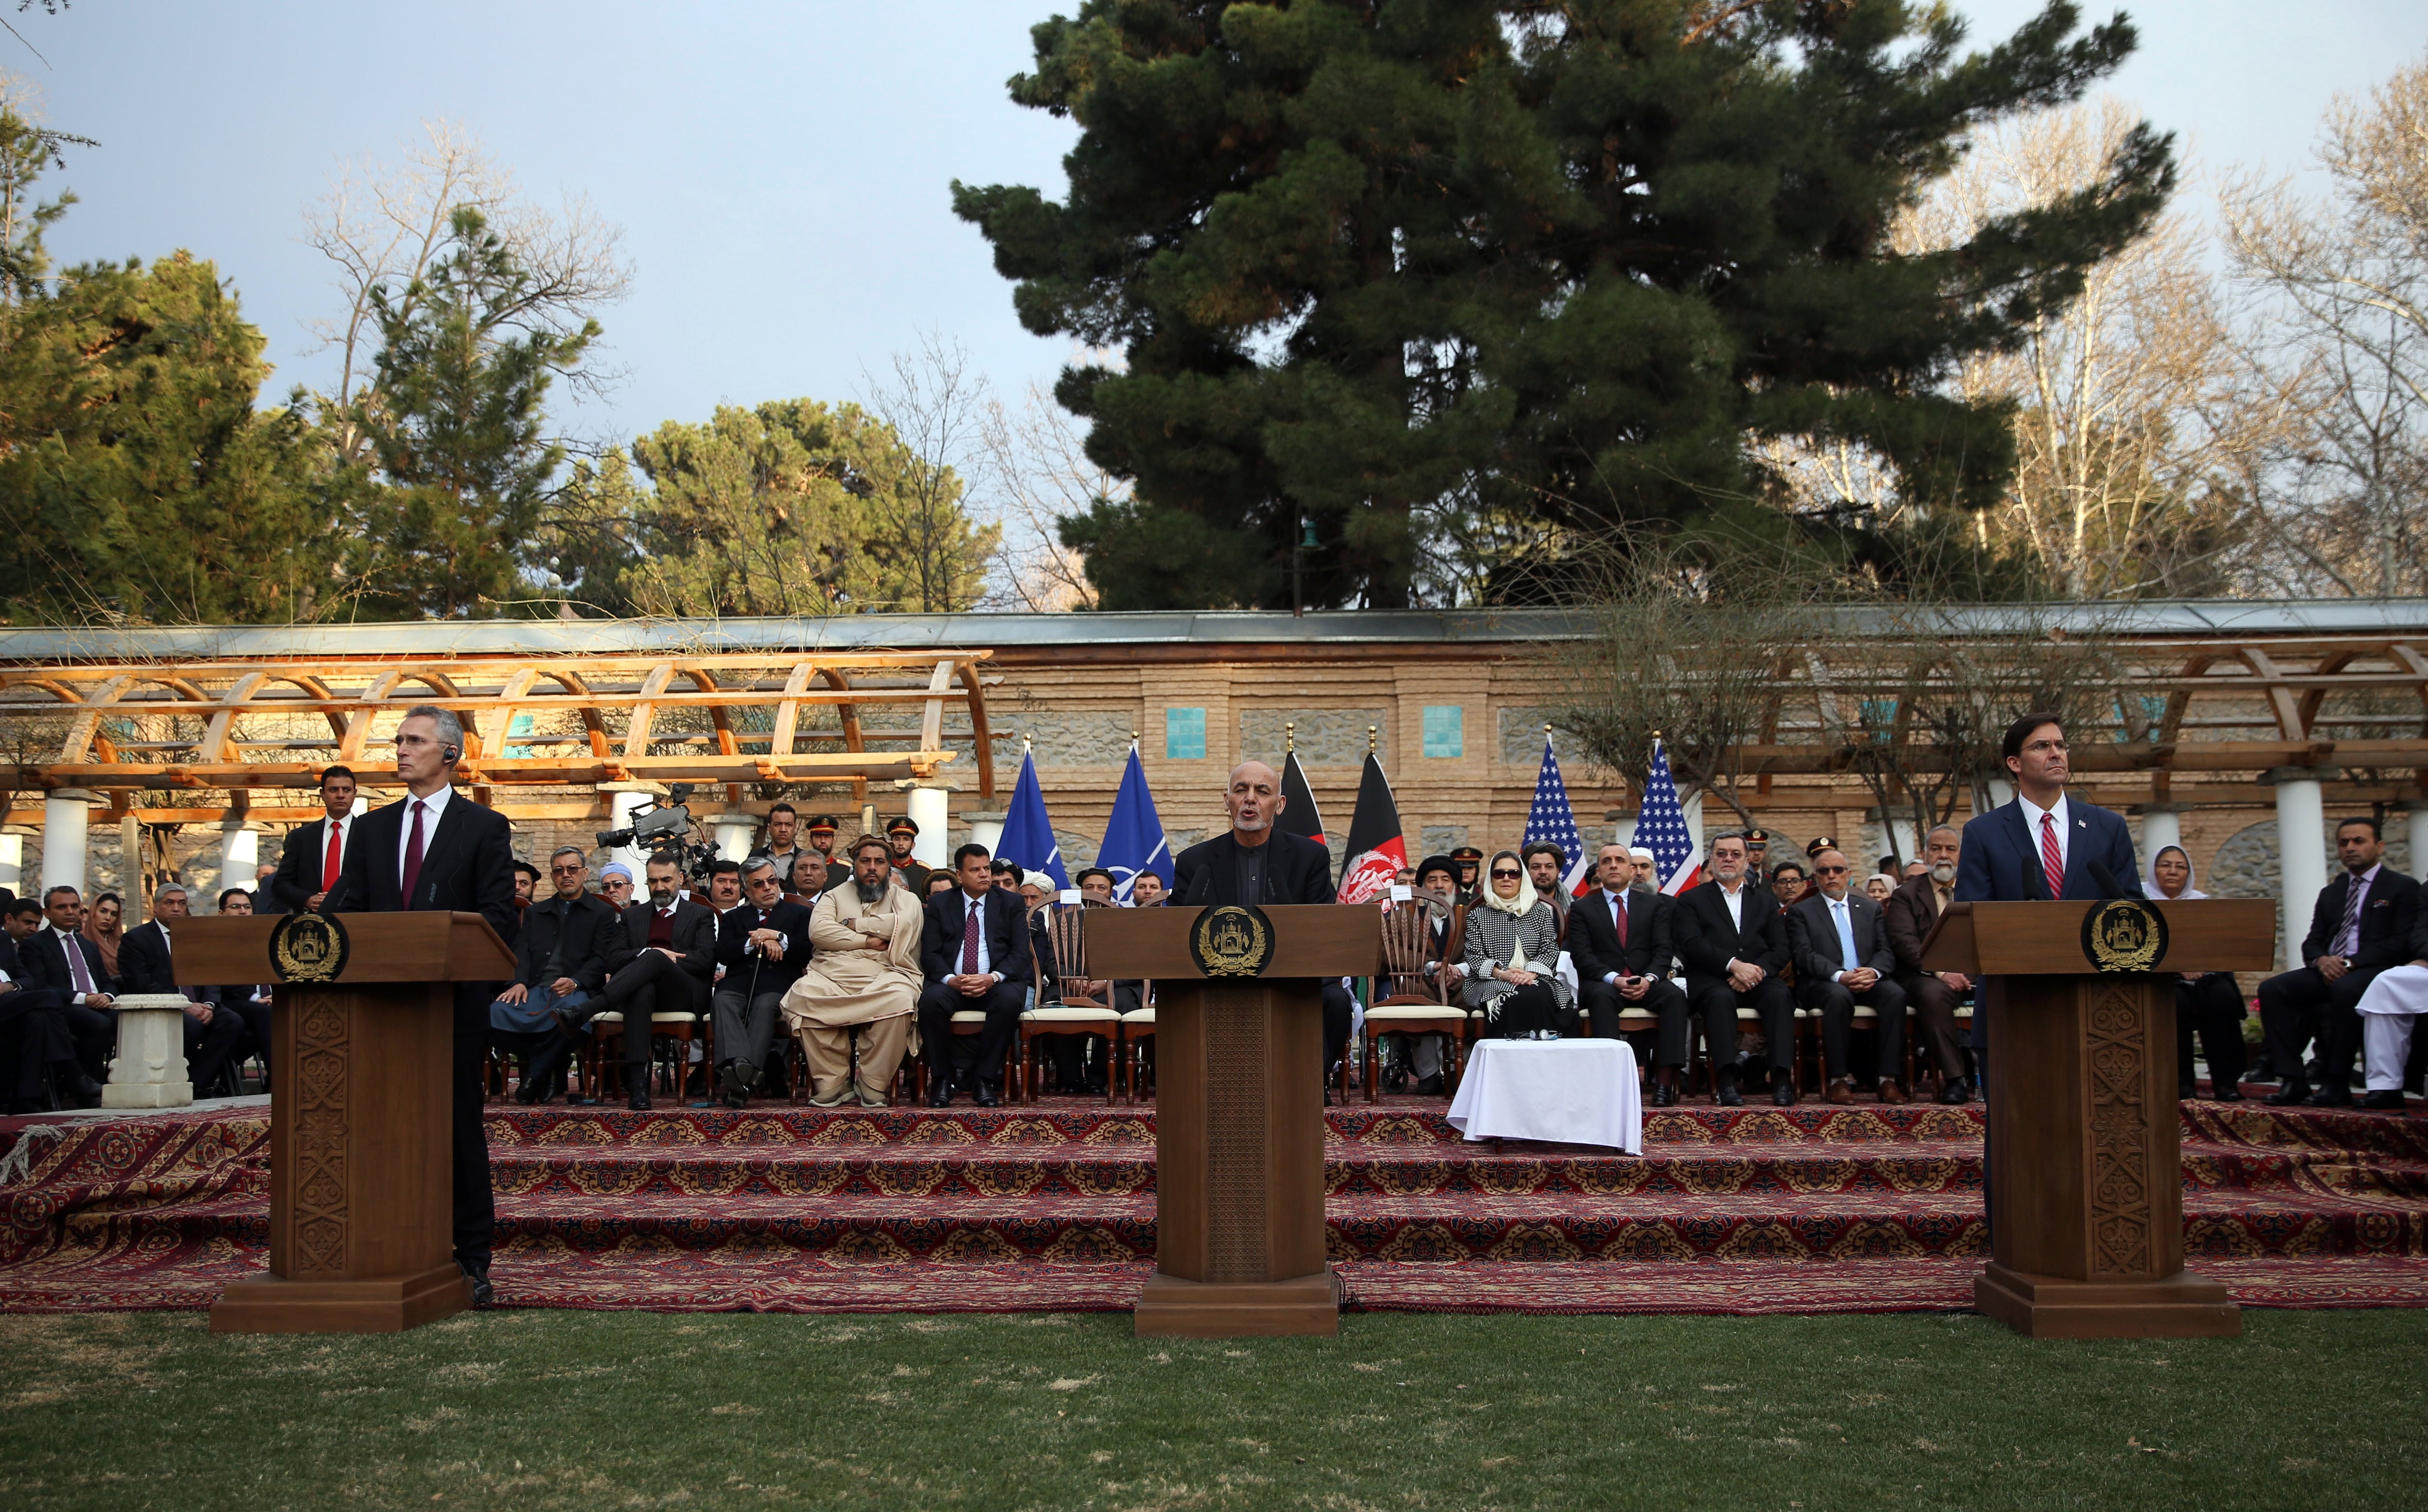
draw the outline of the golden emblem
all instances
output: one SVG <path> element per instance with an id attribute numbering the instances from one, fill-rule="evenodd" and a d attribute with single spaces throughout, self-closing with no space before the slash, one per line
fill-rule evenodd
<path id="1" fill-rule="evenodd" d="M 1270 959 L 1271 939 L 1270 922 L 1259 909 L 1246 906 L 1225 905 L 1202 910 L 1191 931 L 1190 947 L 1193 961 L 1208 978 L 1251 978 L 1261 974 Z"/>
<path id="2" fill-rule="evenodd" d="M 313 912 L 287 914 L 273 928 L 269 944 L 272 972 L 279 981 L 321 983 L 335 981 L 343 970 L 350 947 L 345 929 L 337 921 Z"/>
<path id="3" fill-rule="evenodd" d="M 2145 902 L 2135 898 L 2117 898 L 2096 905 L 2086 913 L 2082 940 L 2085 958 L 2101 972 L 2146 972 L 2154 970 L 2166 952 L 2168 935 L 2164 915 Z"/>

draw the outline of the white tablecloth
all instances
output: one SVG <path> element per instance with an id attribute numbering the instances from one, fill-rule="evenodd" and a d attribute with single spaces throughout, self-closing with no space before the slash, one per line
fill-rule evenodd
<path id="1" fill-rule="evenodd" d="M 1557 1041 L 1483 1040 L 1475 1044 L 1447 1121 L 1468 1140 L 1518 1139 L 1615 1147 L 1632 1155 L 1641 1153 L 1642 1115 L 1635 1060 L 1630 1045 L 1618 1039 L 1569 1038 Z"/>

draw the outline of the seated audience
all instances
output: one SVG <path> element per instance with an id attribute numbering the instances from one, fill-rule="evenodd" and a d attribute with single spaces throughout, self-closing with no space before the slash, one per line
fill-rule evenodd
<path id="1" fill-rule="evenodd" d="M 1466 978 L 1462 950 L 1455 960 L 1448 954 L 1457 933 L 1458 863 L 1445 854 L 1425 858 L 1415 870 L 1414 901 L 1426 909 L 1428 939 L 1426 973 L 1429 980 L 1440 984 L 1445 1003 L 1465 1006 L 1464 989 Z M 1440 1032 L 1409 1035 L 1409 1066 L 1415 1077 L 1415 1091 L 1420 1095 L 1437 1095 L 1445 1090 L 1444 1058 L 1449 1036 Z"/>
<path id="2" fill-rule="evenodd" d="M 18 950 L 27 984 L 57 993 L 84 1078 L 96 1086 L 106 1078 L 116 1043 L 116 1020 L 110 1010 L 116 986 L 115 978 L 103 970 L 99 947 L 79 933 L 84 911 L 78 889 L 61 884 L 44 890 L 41 911 L 43 924 L 18 937 Z M 11 905 L 11 931 L 16 931 L 25 898 Z"/>
<path id="3" fill-rule="evenodd" d="M 717 930 L 716 915 L 705 904 L 681 896 L 682 874 L 676 857 L 663 853 L 650 857 L 643 868 L 650 897 L 623 910 L 618 919 L 603 930 L 602 951 L 608 975 L 604 986 L 578 1005 L 557 1005 L 551 1013 L 570 1036 L 601 1012 L 617 1011 L 622 1017 L 622 1056 L 628 1109 L 639 1111 L 650 1109 L 649 1065 L 654 1012 L 709 1014 Z"/>
<path id="4" fill-rule="evenodd" d="M 2378 820 L 2358 815 L 2339 822 L 2336 839 L 2344 872 L 2321 891 L 2300 955 L 2304 965 L 2260 983 L 2257 997 L 2269 1060 L 2285 1078 L 2281 1089 L 2265 1100 L 2271 1104 L 2347 1107 L 2353 1102 L 2350 1080 L 2362 1034 L 2356 1004 L 2379 972 L 2410 960 L 2410 942 L 2420 888 L 2413 879 L 2384 866 Z M 2319 1040 L 2323 1069 L 2321 1086 L 2313 1094 L 2304 1072 L 2304 1054 L 2314 1035 Z"/>
<path id="5" fill-rule="evenodd" d="M 1828 1102 L 1847 1105 L 1855 1102 L 1855 1078 L 1848 1066 L 1855 1010 L 1859 1004 L 1875 1010 L 1877 1094 L 1881 1103 L 1901 1104 L 1909 1099 L 1899 1085 L 1906 997 L 1894 977 L 1897 960 L 1887 937 L 1879 903 L 1850 889 L 1848 857 L 1831 848 L 1814 856 L 1813 872 L 1819 896 L 1798 900 L 1786 910 L 1791 959 L 1805 1009 L 1821 1016 Z"/>
<path id="6" fill-rule="evenodd" d="M 518 859 L 513 863 L 515 906 L 518 913 L 526 913 L 537 891 L 541 879 L 539 869 L 529 862 Z"/>
<path id="7" fill-rule="evenodd" d="M 611 862 L 599 869 L 599 896 L 620 914 L 632 905 L 636 883 L 634 876 L 628 865 L 621 862 Z"/>
<path id="8" fill-rule="evenodd" d="M 271 885 L 278 870 L 277 863 L 266 863 L 256 867 L 256 878 L 250 890 L 254 914 L 266 916 L 276 916 L 291 912 L 277 902 Z"/>
<path id="9" fill-rule="evenodd" d="M 1580 899 L 1571 912 L 1567 944 L 1579 978 L 1581 996 L 1596 1038 L 1617 1038 L 1619 1014 L 1630 1008 L 1653 1014 L 1657 1026 L 1652 1102 L 1657 1107 L 1676 1104 L 1689 1041 L 1689 1005 L 1685 994 L 1666 978 L 1673 958 L 1671 901 L 1649 887 L 1636 887 L 1637 870 L 1627 847 L 1615 843 L 1601 846 L 1595 861 L 1599 886 Z"/>
<path id="10" fill-rule="evenodd" d="M 933 898 L 945 892 L 954 890 L 959 885 L 955 873 L 940 870 L 929 872 L 927 881 L 926 898 Z"/>
<path id="11" fill-rule="evenodd" d="M 1571 898 L 1563 883 L 1567 858 L 1562 847 L 1550 842 L 1539 841 L 1521 846 L 1519 854 L 1535 895 L 1552 906 L 1560 921 L 1563 939 L 1567 929 Z"/>
<path id="12" fill-rule="evenodd" d="M 1486 887 L 1477 905 L 1468 912 L 1465 935 L 1466 1003 L 1485 1012 L 1488 1034 L 1510 1039 L 1555 1038 L 1572 1023 L 1575 1007 L 1567 985 L 1557 975 L 1560 918 L 1549 900 L 1539 897 L 1518 853 L 1506 849 L 1493 854 L 1485 870 Z"/>
<path id="13" fill-rule="evenodd" d="M 828 888 L 829 872 L 828 859 L 812 849 L 798 857 L 786 875 L 788 884 L 784 896 L 785 899 L 806 909 L 812 907 Z"/>
<path id="14" fill-rule="evenodd" d="M 1771 874 L 1769 884 L 1778 903 L 1782 907 L 1802 897 L 1807 890 L 1809 872 L 1804 863 L 1789 858 L 1780 863 Z"/>
<path id="15" fill-rule="evenodd" d="M 740 905 L 743 896 L 742 877 L 743 864 L 731 859 L 720 856 L 710 861 L 707 866 L 707 892 L 702 901 L 720 917 Z"/>
<path id="16" fill-rule="evenodd" d="M 906 1051 L 916 1052 L 915 1023 L 923 977 L 922 951 L 927 912 L 917 897 L 891 883 L 891 854 L 884 839 L 865 834 L 851 846 L 853 875 L 849 884 L 828 889 L 811 911 L 808 961 L 781 1001 L 783 1015 L 799 1041 L 812 1083 L 812 1104 L 824 1108 L 840 1107 L 856 1096 L 863 1107 L 889 1107 L 891 1085 Z M 851 1030 L 860 1029 L 858 1078 L 853 1076 Z"/>
<path id="17" fill-rule="evenodd" d="M 1723 1107 L 1742 1104 L 1735 1048 L 1739 1009 L 1752 1009 L 1761 1026 L 1774 1104 L 1790 1107 L 1796 1100 L 1791 1073 L 1795 1049 L 1795 1003 L 1780 975 L 1790 960 L 1785 927 L 1778 897 L 1757 886 L 1747 873 L 1748 856 L 1743 837 L 1726 833 L 1713 840 L 1710 862 L 1711 879 L 1678 897 L 1672 914 L 1673 945 L 1685 967 L 1690 1015 L 1700 1018 L 1714 1064 L 1718 1101 Z"/>
<path id="18" fill-rule="evenodd" d="M 1901 872 L 1900 880 L 1907 880 L 1928 875 L 1929 870 L 1928 863 L 1920 858 L 1907 863 Z"/>
<path id="19" fill-rule="evenodd" d="M 100 954 L 104 975 L 115 978 L 120 973 L 119 951 L 123 940 L 123 906 L 120 896 L 113 892 L 104 892 L 96 896 L 85 913 L 78 932 L 93 943 Z"/>
<path id="20" fill-rule="evenodd" d="M 2180 973 L 2175 987 L 2177 1058 L 2180 1099 L 2196 1096 L 2195 1036 L 2204 1051 L 2211 1075 L 2215 1100 L 2240 1101 L 2239 1082 L 2247 1063 L 2242 1030 L 2247 1010 L 2231 972 Z M 2208 897 L 2194 885 L 2194 873 L 2187 852 L 2180 846 L 2169 845 L 2157 850 L 2144 878 L 2144 896 L 2154 901 L 2190 901 Z"/>
<path id="21" fill-rule="evenodd" d="M 1960 850 L 1960 831 L 1944 824 L 1932 830 L 1925 838 L 1926 872 L 1900 884 L 1882 910 L 1883 921 L 1897 961 L 1897 978 L 1911 1010 L 1919 1044 L 1942 1076 L 1940 1103 L 1960 1106 L 1971 1095 L 1955 1012 L 1975 987 L 1965 973 L 1926 971 L 1922 965 L 1924 942 L 1952 898 Z"/>
<path id="22" fill-rule="evenodd" d="M 0 937 L 0 1105 L 10 1116 L 47 1111 L 54 1100 L 62 1109 L 98 1106 L 103 1087 L 79 1064 L 77 1041 L 71 1027 L 66 994 L 37 982 L 19 948 L 41 929 L 43 912 L 37 899 L 10 897 L 0 911 L 6 937 Z M 103 1016 L 80 1006 L 74 1011 L 98 1019 Z"/>
<path id="23" fill-rule="evenodd" d="M 219 1011 L 206 989 L 189 990 L 179 984 L 174 966 L 171 929 L 189 916 L 188 890 L 172 881 L 156 889 L 152 902 L 153 920 L 127 930 L 120 949 L 120 995 L 166 994 L 186 997 L 185 1047 L 190 1079 L 198 1097 L 217 1095 L 216 1088 L 247 1032 L 241 1016 Z"/>
<path id="24" fill-rule="evenodd" d="M 783 896 L 776 863 L 765 856 L 753 857 L 740 870 L 746 901 L 720 916 L 717 951 L 720 977 L 714 995 L 714 1039 L 722 1094 L 728 1108 L 742 1109 L 768 1060 L 784 997 L 810 960 L 811 909 Z"/>
<path id="25" fill-rule="evenodd" d="M 1021 892 L 1024 875 L 1023 869 L 1017 864 L 997 856 L 990 862 L 990 874 L 994 886 L 1017 895 Z"/>
<path id="26" fill-rule="evenodd" d="M 1886 871 L 1873 873 L 1864 882 L 1864 894 L 1873 903 L 1884 905 L 1896 885 L 1896 879 Z"/>
<path id="27" fill-rule="evenodd" d="M 955 852 L 956 891 L 934 897 L 927 906 L 923 937 L 924 985 L 919 1011 L 921 1038 L 930 1048 L 929 1107 L 948 1106 L 958 1073 L 949 1073 L 952 1058 L 941 1052 L 952 1043 L 952 1014 L 962 1011 L 980 1011 L 986 1016 L 975 1046 L 975 1100 L 980 1108 L 998 1105 L 1002 1069 L 1016 1034 L 1031 980 L 1025 913 L 1017 902 L 993 885 L 987 848 L 968 843 Z"/>
<path id="28" fill-rule="evenodd" d="M 1135 877 L 1132 886 L 1132 906 L 1144 908 L 1161 906 L 1166 898 L 1166 886 L 1160 875 L 1152 871 L 1142 871 Z"/>
<path id="29" fill-rule="evenodd" d="M 493 1002 L 490 1013 L 490 1044 L 500 1053 L 518 1057 L 523 1068 L 516 1097 L 526 1106 L 550 1101 L 561 1090 L 563 1073 L 579 1040 L 557 1020 L 557 1009 L 577 1010 L 603 986 L 606 973 L 605 948 L 620 919 L 613 904 L 584 890 L 589 874 L 583 849 L 565 845 L 549 856 L 551 893 L 529 910 L 516 945 L 517 970 L 514 979 Z"/>

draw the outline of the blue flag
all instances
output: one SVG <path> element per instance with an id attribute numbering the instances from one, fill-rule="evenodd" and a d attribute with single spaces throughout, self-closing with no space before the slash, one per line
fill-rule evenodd
<path id="1" fill-rule="evenodd" d="M 1072 887 L 1048 816 L 1031 753 L 1025 753 L 995 854 L 1021 866 L 1025 874 L 1042 874 L 1050 878 L 1058 891 Z"/>
<path id="2" fill-rule="evenodd" d="M 1097 863 L 1113 875 L 1116 899 L 1129 902 L 1135 879 L 1143 871 L 1157 874 L 1169 891 L 1173 879 L 1173 858 L 1143 772 L 1139 748 L 1135 741 L 1130 749 L 1124 777 L 1114 800 Z"/>

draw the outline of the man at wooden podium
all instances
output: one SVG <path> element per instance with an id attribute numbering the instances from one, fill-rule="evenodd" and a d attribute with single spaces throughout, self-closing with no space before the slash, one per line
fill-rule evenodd
<path id="1" fill-rule="evenodd" d="M 1278 774 L 1264 763 L 1250 760 L 1231 772 L 1224 797 L 1231 830 L 1183 850 L 1174 860 L 1173 907 L 1191 909 L 1225 905 L 1333 904 L 1337 901 L 1328 850 L 1319 843 L 1277 830 L 1273 822 L 1286 806 Z M 1326 1079 L 1344 1056 L 1354 1012 L 1348 990 L 1336 979 L 1322 983 L 1323 1072 Z"/>
<path id="2" fill-rule="evenodd" d="M 423 704 L 408 711 L 394 740 L 396 770 L 408 791 L 404 799 L 363 814 L 345 847 L 340 879 L 324 908 L 331 913 L 413 911 L 479 912 L 505 941 L 514 939 L 517 926 L 510 825 L 503 816 L 453 792 L 451 781 L 463 749 L 463 728 L 454 713 Z M 488 1008 L 500 984 L 492 982 L 454 983 L 452 1174 L 455 1257 L 471 1282 L 475 1306 L 486 1307 L 492 1298 L 489 1270 L 494 1222 L 494 1199 L 483 1116 L 483 1060 L 487 1038 Z"/>

